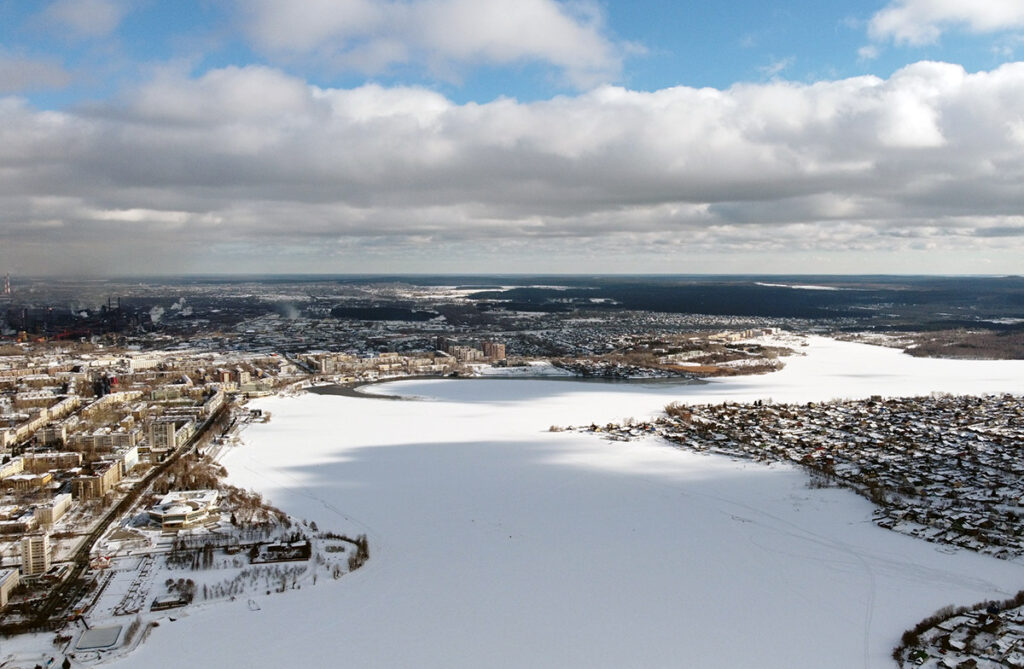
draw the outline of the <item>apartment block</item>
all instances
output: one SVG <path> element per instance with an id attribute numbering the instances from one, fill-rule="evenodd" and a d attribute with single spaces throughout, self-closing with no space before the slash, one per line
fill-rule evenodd
<path id="1" fill-rule="evenodd" d="M 27 535 L 21 539 L 22 574 L 27 576 L 45 573 L 50 567 L 50 545 L 49 534 L 45 533 Z"/>

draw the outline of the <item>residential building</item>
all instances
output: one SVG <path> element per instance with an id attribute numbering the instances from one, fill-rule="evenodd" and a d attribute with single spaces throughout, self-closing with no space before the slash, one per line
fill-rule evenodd
<path id="1" fill-rule="evenodd" d="M 20 576 L 17 569 L 4 569 L 0 571 L 0 609 L 6 607 L 10 597 L 11 592 L 16 588 L 20 581 Z"/>
<path id="2" fill-rule="evenodd" d="M 72 480 L 72 492 L 76 498 L 83 500 L 103 497 L 108 492 L 121 480 L 122 466 L 120 460 L 96 462 L 93 466 L 93 474 L 78 477 Z"/>
<path id="3" fill-rule="evenodd" d="M 12 476 L 20 474 L 24 471 L 24 459 L 21 457 L 16 457 L 4 463 L 0 464 L 0 479 L 5 479 Z"/>
<path id="4" fill-rule="evenodd" d="M 493 360 L 504 360 L 506 357 L 506 351 L 505 344 L 489 341 L 482 342 L 483 357 Z"/>
<path id="5" fill-rule="evenodd" d="M 28 576 L 42 574 L 50 569 L 50 541 L 48 533 L 43 533 L 27 535 L 21 539 L 22 574 Z"/>
<path id="6" fill-rule="evenodd" d="M 44 452 L 42 453 L 29 453 L 22 456 L 23 464 L 23 470 L 33 473 L 41 473 L 53 470 L 68 469 L 82 466 L 82 454 L 75 452 Z"/>
<path id="7" fill-rule="evenodd" d="M 461 362 L 467 362 L 480 360 L 485 356 L 479 349 L 469 346 L 455 345 L 457 346 L 449 346 L 449 353 Z"/>
<path id="8" fill-rule="evenodd" d="M 69 510 L 72 505 L 72 495 L 69 493 L 63 493 L 55 496 L 48 504 L 36 508 L 34 512 L 35 518 L 41 526 L 51 526 L 55 523 Z"/>
<path id="9" fill-rule="evenodd" d="M 223 406 L 226 398 L 224 391 L 221 389 L 217 389 L 214 393 L 207 398 L 202 405 L 200 415 L 204 417 L 208 417 L 212 415 Z"/>
<path id="10" fill-rule="evenodd" d="M 139 448 L 137 445 L 122 449 L 115 454 L 121 466 L 121 477 L 125 476 L 140 462 Z"/>
<path id="11" fill-rule="evenodd" d="M 59 445 L 63 446 L 66 442 L 67 436 L 66 425 L 63 423 L 57 423 L 43 428 L 38 433 L 39 442 L 44 445 Z"/>
<path id="12" fill-rule="evenodd" d="M 162 451 L 173 450 L 187 441 L 192 435 L 195 425 L 193 421 L 176 417 L 157 418 L 150 424 L 149 433 L 149 446 L 151 451 Z"/>
<path id="13" fill-rule="evenodd" d="M 58 398 L 51 390 L 38 390 L 17 393 L 13 399 L 15 409 L 39 408 L 44 409 L 56 403 Z"/>

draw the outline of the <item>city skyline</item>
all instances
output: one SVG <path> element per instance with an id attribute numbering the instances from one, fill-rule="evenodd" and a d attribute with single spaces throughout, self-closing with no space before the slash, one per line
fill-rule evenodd
<path id="1" fill-rule="evenodd" d="M 889 273 L 998 274 L 1023 272 L 1024 66 L 1024 8 L 1011 0 L 989 0 L 958 8 L 937 0 L 819 3 L 697 3 L 666 8 L 652 2 L 464 2 L 460 0 L 209 3 L 130 3 L 117 0 L 60 0 L 48 3 L 10 2 L 0 10 L 0 270 L 18 275 L 147 275 L 209 273 Z"/>

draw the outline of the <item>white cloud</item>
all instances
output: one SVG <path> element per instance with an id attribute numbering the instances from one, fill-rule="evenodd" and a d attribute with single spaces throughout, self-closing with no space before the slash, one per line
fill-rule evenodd
<path id="1" fill-rule="evenodd" d="M 59 64 L 49 60 L 40 60 L 7 53 L 0 50 L 0 94 L 61 88 L 70 83 L 72 76 Z"/>
<path id="2" fill-rule="evenodd" d="M 869 35 L 876 40 L 891 40 L 898 44 L 907 44 L 916 46 L 933 43 L 948 29 L 955 27 L 963 27 L 975 33 L 987 33 L 1024 27 L 1024 2 L 1017 0 L 891 0 L 889 4 L 873 16 L 869 24 Z"/>
<path id="3" fill-rule="evenodd" d="M 1016 119 L 1008 121 L 1007 123 L 1010 133 L 1011 138 L 1017 143 L 1024 147 L 1024 114 Z"/>
<path id="4" fill-rule="evenodd" d="M 766 77 L 776 77 L 784 71 L 792 66 L 796 60 L 794 56 L 774 60 L 767 65 L 760 67 L 759 69 Z"/>
<path id="5" fill-rule="evenodd" d="M 181 258 L 207 258 L 206 270 L 229 255 L 236 262 L 302 262 L 298 269 L 330 271 L 339 256 L 357 262 L 414 257 L 428 267 L 432 259 L 572 257 L 573 253 L 644 256 L 669 253 L 738 254 L 790 249 L 881 252 L 910 248 L 923 240 L 940 248 L 1024 250 L 1022 122 L 1024 62 L 970 75 L 957 65 L 921 61 L 885 79 L 870 76 L 805 84 L 783 81 L 737 85 L 725 90 L 678 87 L 645 93 L 606 85 L 583 94 L 527 103 L 502 98 L 486 104 L 457 104 L 430 90 L 367 85 L 352 89 L 322 89 L 268 67 L 216 69 L 197 78 L 167 72 L 114 101 L 78 112 L 41 112 L 14 98 L 0 100 L 0 264 L 33 258 L 45 268 L 58 244 L 100 267 L 129 256 L 145 270 Z"/>
<path id="6" fill-rule="evenodd" d="M 114 32 L 127 12 L 127 6 L 120 0 L 55 0 L 44 10 L 44 17 L 49 21 L 72 33 L 75 37 L 88 38 L 106 37 Z"/>
<path id="7" fill-rule="evenodd" d="M 869 61 L 877 59 L 881 53 L 876 45 L 866 45 L 858 48 L 858 59 L 861 61 Z"/>
<path id="8" fill-rule="evenodd" d="M 239 68 L 234 66 L 209 72 L 197 79 L 190 79 L 181 72 L 163 71 L 155 79 L 134 92 L 129 103 L 131 112 L 151 122 L 158 119 L 183 123 L 213 123 L 225 120 L 237 125 L 241 120 L 274 122 L 278 119 L 294 118 L 299 119 L 309 116 L 317 105 L 308 86 L 303 82 L 274 69 L 257 66 Z"/>
<path id="9" fill-rule="evenodd" d="M 1010 34 L 1002 37 L 995 43 L 991 46 L 991 52 L 998 58 L 1009 60 L 1013 59 L 1017 50 L 1024 45 L 1024 34 Z"/>
<path id="10" fill-rule="evenodd" d="M 258 48 L 273 55 L 312 58 L 340 68 L 353 69 L 373 74 L 399 64 L 420 64 L 437 76 L 451 76 L 464 68 L 482 65 L 505 65 L 534 62 L 546 63 L 562 71 L 571 83 L 584 88 L 616 79 L 621 67 L 622 53 L 635 51 L 635 45 L 616 45 L 605 35 L 602 14 L 594 3 L 549 0 L 413 0 L 409 1 L 387 0 L 251 0 L 242 4 L 249 35 Z"/>

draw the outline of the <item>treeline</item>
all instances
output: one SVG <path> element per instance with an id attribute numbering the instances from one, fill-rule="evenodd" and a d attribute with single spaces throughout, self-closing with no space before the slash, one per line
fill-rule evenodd
<path id="1" fill-rule="evenodd" d="M 757 317 L 824 318 L 863 315 L 850 308 L 882 299 L 872 291 L 829 291 L 797 290 L 787 287 L 762 286 L 752 283 L 687 283 L 650 281 L 636 283 L 600 284 L 586 288 L 554 289 L 533 287 L 496 291 L 482 291 L 469 295 L 474 300 L 507 300 L 521 310 L 536 311 L 571 311 L 573 307 L 595 310 L 627 310 Z M 593 302 L 593 297 L 604 301 Z"/>
<path id="2" fill-rule="evenodd" d="M 975 359 L 1024 359 L 1024 328 L 1013 331 L 998 331 L 954 330 L 928 333 L 915 338 L 914 347 L 906 349 L 906 353 L 916 357 L 929 357 Z"/>
<path id="3" fill-rule="evenodd" d="M 339 319 L 348 319 L 374 321 L 413 321 L 418 322 L 427 321 L 439 316 L 437 312 L 415 310 L 403 307 L 385 306 L 378 307 L 334 307 L 331 312 L 332 317 Z"/>
<path id="4" fill-rule="evenodd" d="M 356 551 L 348 557 L 348 567 L 350 572 L 360 568 L 369 558 L 369 549 L 367 535 L 361 534 L 352 542 L 356 547 Z"/>
<path id="5" fill-rule="evenodd" d="M 192 456 L 187 456 L 181 458 L 168 467 L 164 474 L 154 482 L 152 489 L 154 493 L 163 494 L 174 491 L 205 489 L 216 489 L 220 487 L 220 481 L 227 473 L 226 469 L 218 463 L 208 460 L 199 460 Z"/>

